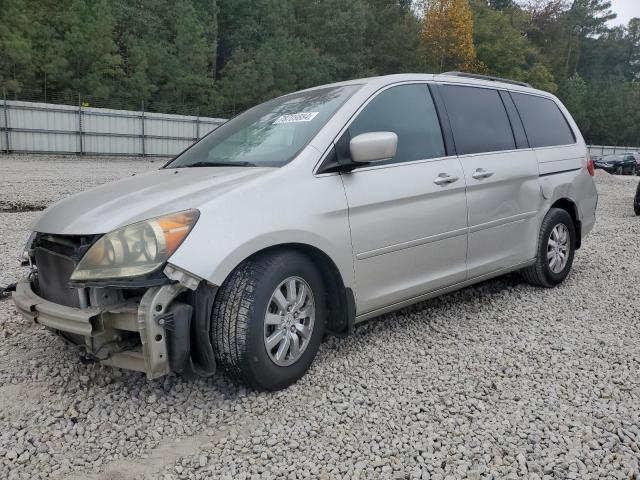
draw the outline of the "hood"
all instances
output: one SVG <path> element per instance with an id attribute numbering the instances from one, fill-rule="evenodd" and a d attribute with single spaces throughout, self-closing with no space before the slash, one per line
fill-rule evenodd
<path id="1" fill-rule="evenodd" d="M 88 190 L 65 199 L 47 208 L 35 222 L 31 230 L 43 233 L 75 235 L 103 234 L 126 225 L 162 215 L 193 208 L 198 209 L 202 204 L 246 183 L 277 169 L 252 167 L 198 167 L 196 168 L 164 169 L 133 176 Z"/>

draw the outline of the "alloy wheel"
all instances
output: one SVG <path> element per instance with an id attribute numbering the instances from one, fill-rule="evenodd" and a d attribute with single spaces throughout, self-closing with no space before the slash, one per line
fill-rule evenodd
<path id="1" fill-rule="evenodd" d="M 264 345 L 271 360 L 278 366 L 289 366 L 296 362 L 302 355 L 307 347 L 312 336 L 316 312 L 313 291 L 305 280 L 296 276 L 291 276 L 280 283 L 271 296 L 267 308 L 264 321 Z"/>
<path id="2" fill-rule="evenodd" d="M 557 275 L 562 272 L 568 262 L 570 245 L 569 242 L 570 237 L 568 228 L 563 224 L 559 222 L 552 230 L 548 240 L 547 249 L 547 257 L 550 270 Z"/>

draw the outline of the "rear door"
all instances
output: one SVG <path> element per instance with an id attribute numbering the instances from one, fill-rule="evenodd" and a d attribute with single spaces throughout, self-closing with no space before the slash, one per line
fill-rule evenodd
<path id="1" fill-rule="evenodd" d="M 380 92 L 362 109 L 337 143 L 336 148 L 348 148 L 349 139 L 363 133 L 381 131 L 395 132 L 398 136 L 397 155 L 389 161 L 366 165 L 342 176 L 348 202 L 357 290 L 358 314 L 364 314 L 464 280 L 466 276 L 467 218 L 464 175 L 460 163 L 454 154 L 448 155 L 433 100 L 426 83 L 395 85 Z"/>
<path id="2" fill-rule="evenodd" d="M 468 221 L 469 227 L 467 265 L 469 279 L 518 264 L 534 258 L 537 238 L 537 223 L 536 216 L 541 204 L 538 163 L 534 152 L 528 147 L 524 130 L 508 92 L 495 89 L 460 85 L 440 85 L 440 89 L 446 105 L 456 147 L 464 172 L 467 189 Z"/>

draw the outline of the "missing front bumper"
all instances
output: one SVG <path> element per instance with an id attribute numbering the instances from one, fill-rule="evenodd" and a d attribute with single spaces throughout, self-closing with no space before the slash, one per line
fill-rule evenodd
<path id="1" fill-rule="evenodd" d="M 174 299 L 187 288 L 178 283 L 149 288 L 139 302 L 131 302 L 100 307 L 77 308 L 60 305 L 41 298 L 34 292 L 27 278 L 17 284 L 13 297 L 16 307 L 24 317 L 62 333 L 83 337 L 85 343 L 83 347 L 88 356 L 99 360 L 105 365 L 143 372 L 151 379 L 160 377 L 171 371 L 168 352 L 167 333 L 164 327 L 156 320 L 167 313 Z M 139 342 L 124 351 L 119 351 L 118 343 L 122 341 L 123 336 L 129 337 L 139 335 Z"/>

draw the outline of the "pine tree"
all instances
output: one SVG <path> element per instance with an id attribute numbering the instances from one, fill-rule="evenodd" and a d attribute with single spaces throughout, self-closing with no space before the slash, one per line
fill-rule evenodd
<path id="1" fill-rule="evenodd" d="M 29 18 L 25 10 L 25 4 L 23 0 L 4 0 L 1 5 L 0 26 L 0 62 L 0 88 L 15 92 L 20 91 L 24 83 L 32 77 L 34 68 L 32 46 L 27 34 L 29 26 Z"/>
<path id="2" fill-rule="evenodd" d="M 118 52 L 114 37 L 115 21 L 109 3 L 105 0 L 74 0 L 70 8 L 69 28 L 64 37 L 64 54 L 69 67 L 71 78 L 67 88 L 89 97 L 91 102 L 105 102 L 114 90 L 114 86 L 122 79 L 122 59 Z"/>
<path id="3" fill-rule="evenodd" d="M 587 102 L 589 101 L 587 85 L 580 75 L 576 74 L 563 82 L 559 94 L 565 105 L 570 111 L 574 119 L 582 131 L 588 131 L 589 125 L 588 112 L 589 106 Z"/>
<path id="4" fill-rule="evenodd" d="M 183 0 L 176 3 L 175 8 L 176 21 L 175 26 L 175 41 L 173 50 L 175 55 L 175 70 L 173 74 L 173 83 L 178 105 L 198 105 L 206 102 L 207 96 L 207 89 L 211 87 L 211 80 L 208 74 L 208 64 L 207 45 L 204 28 L 198 18 L 197 12 L 190 2 Z"/>
<path id="5" fill-rule="evenodd" d="M 513 24 L 508 16 L 491 8 L 482 0 L 472 0 L 472 7 L 474 18 L 474 43 L 476 47 L 477 60 L 483 67 L 485 73 L 527 82 L 538 88 L 553 92 L 557 91 L 557 85 L 552 74 L 543 63 L 541 54 Z"/>

